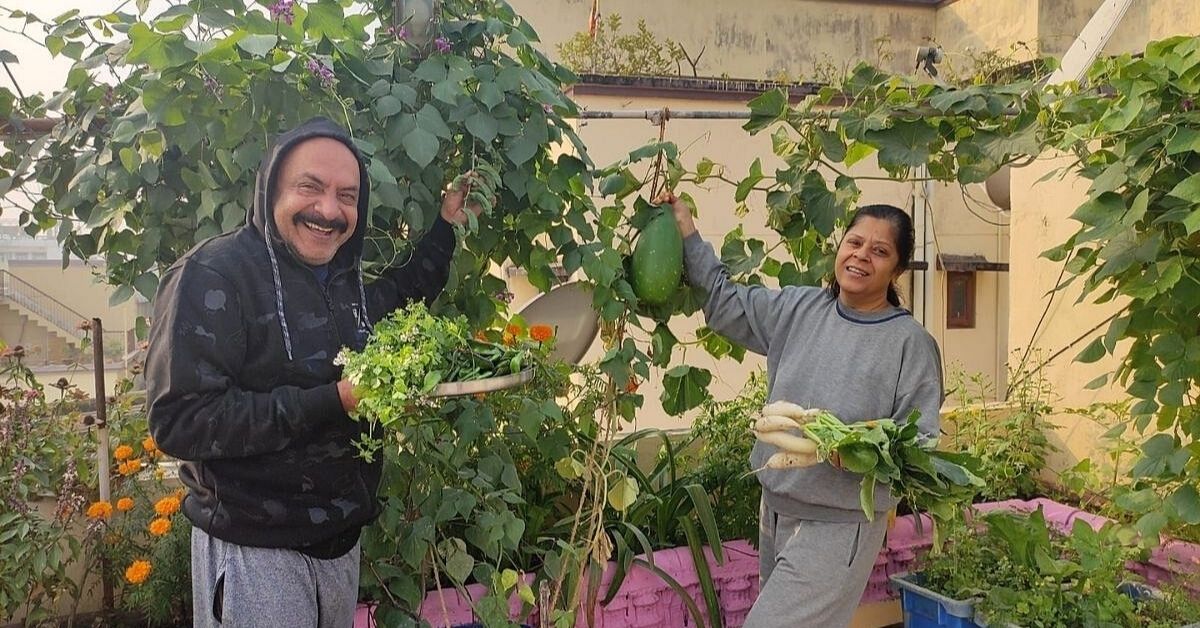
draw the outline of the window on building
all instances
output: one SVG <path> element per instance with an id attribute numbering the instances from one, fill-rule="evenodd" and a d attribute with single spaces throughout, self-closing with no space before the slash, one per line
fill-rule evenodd
<path id="1" fill-rule="evenodd" d="M 947 329 L 966 329 L 975 328 L 976 324 L 975 310 L 976 306 L 976 273 L 969 271 L 948 271 L 947 276 Z"/>

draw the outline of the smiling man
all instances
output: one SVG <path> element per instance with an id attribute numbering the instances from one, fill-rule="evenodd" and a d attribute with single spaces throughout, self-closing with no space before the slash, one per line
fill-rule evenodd
<path id="1" fill-rule="evenodd" d="M 462 224 L 479 207 L 464 208 L 465 189 L 445 193 L 439 216 L 405 263 L 367 285 L 360 271 L 369 195 L 365 165 L 348 134 L 329 120 L 317 118 L 277 138 L 262 163 L 245 227 L 198 244 L 164 274 L 154 305 L 147 369 L 150 428 L 161 450 L 183 461 L 179 477 L 189 489 L 182 509 L 193 525 L 192 550 L 194 626 L 343 627 L 352 623 L 357 598 L 360 529 L 377 516 L 381 461 L 367 462 L 357 456 L 354 444 L 365 428 L 347 415 L 356 402 L 333 359 L 341 348 L 363 349 L 373 323 L 412 300 L 432 301 L 443 289 L 457 241 L 451 224 Z"/>

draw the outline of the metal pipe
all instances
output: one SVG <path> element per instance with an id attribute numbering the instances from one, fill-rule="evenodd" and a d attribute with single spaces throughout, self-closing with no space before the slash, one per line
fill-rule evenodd
<path id="1" fill-rule="evenodd" d="M 103 329 L 101 318 L 96 317 L 91 319 L 91 329 L 93 336 L 93 358 L 95 382 L 95 398 L 96 402 L 95 415 L 97 430 L 97 472 L 99 483 L 99 500 L 111 503 L 110 468 L 109 433 L 106 410 L 107 400 L 104 372 Z M 113 609 L 113 587 L 109 564 L 102 558 L 101 570 L 102 594 L 103 604 L 106 609 Z"/>

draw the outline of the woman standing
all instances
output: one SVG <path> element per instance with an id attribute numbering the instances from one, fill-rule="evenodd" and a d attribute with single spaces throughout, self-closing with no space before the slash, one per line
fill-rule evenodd
<path id="1" fill-rule="evenodd" d="M 788 401 L 804 407 L 825 409 L 847 423 L 883 418 L 904 419 L 914 410 L 919 410 L 921 433 L 936 439 L 943 388 L 940 355 L 934 339 L 901 305 L 893 281 L 910 266 L 915 239 L 911 219 L 903 210 L 889 205 L 866 205 L 856 210 L 836 251 L 833 280 L 828 288 L 790 286 L 780 289 L 736 284 L 709 244 L 699 236 L 688 208 L 670 193 L 662 200 L 671 204 L 683 238 L 689 282 L 708 291 L 704 312 L 709 327 L 767 358 L 768 401 Z M 745 623 L 745 628 L 825 628 L 849 625 L 884 541 L 888 512 L 897 502 L 887 491 L 876 491 L 874 521 L 868 521 L 859 503 L 859 476 L 827 463 L 806 468 L 759 471 L 763 494 L 760 525 L 760 594 Z M 751 468 L 761 469 L 777 448 L 759 440 L 752 449 Z"/>

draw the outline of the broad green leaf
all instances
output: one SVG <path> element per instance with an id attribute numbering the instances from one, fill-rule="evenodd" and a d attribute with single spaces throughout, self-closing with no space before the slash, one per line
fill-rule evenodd
<path id="1" fill-rule="evenodd" d="M 1189 152 L 1200 153 L 1200 130 L 1188 128 L 1180 128 L 1167 145 L 1167 155 L 1176 155 L 1185 152 Z"/>
<path id="2" fill-rule="evenodd" d="M 674 368 L 667 372 L 663 379 L 663 392 L 661 398 L 663 408 L 669 415 L 676 416 L 696 407 L 709 398 L 708 387 L 711 382 L 712 375 L 708 370 L 690 366 L 682 365 Z"/>
<path id="3" fill-rule="evenodd" d="M 1099 360 L 1105 356 L 1106 352 L 1102 336 L 1092 340 L 1085 349 L 1076 356 L 1075 360 L 1084 363 L 1093 363 Z"/>
<path id="4" fill-rule="evenodd" d="M 438 138 L 428 131 L 418 127 L 413 129 L 403 138 L 402 143 L 407 155 L 419 166 L 423 168 L 431 163 L 438 153 L 440 146 Z"/>
<path id="5" fill-rule="evenodd" d="M 844 159 L 844 163 L 848 166 L 852 166 L 875 152 L 876 148 L 868 143 L 862 142 L 854 142 L 847 149 Z"/>
<path id="6" fill-rule="evenodd" d="M 921 119 L 917 121 L 898 121 L 890 128 L 866 132 L 866 139 L 879 148 L 880 164 L 886 166 L 900 166 L 912 168 L 922 166 L 929 160 L 932 145 L 938 138 L 937 130 Z"/>
<path id="7" fill-rule="evenodd" d="M 271 34 L 251 34 L 244 37 L 237 41 L 237 46 L 254 56 L 259 57 L 264 57 L 275 47 L 278 41 L 278 36 Z"/>
<path id="8" fill-rule="evenodd" d="M 776 122 L 782 117 L 788 108 L 788 98 L 782 89 L 772 89 L 751 100 L 748 104 L 751 114 L 750 120 L 742 127 L 747 131 L 754 134 Z"/>
<path id="9" fill-rule="evenodd" d="M 1191 203 L 1200 203 L 1200 172 L 1187 178 L 1174 187 L 1168 194 L 1170 196 L 1182 199 Z"/>
<path id="10" fill-rule="evenodd" d="M 1189 525 L 1195 525 L 1200 524 L 1200 494 L 1195 486 L 1185 484 L 1176 489 L 1174 493 L 1170 496 L 1169 501 L 1184 522 Z"/>
<path id="11" fill-rule="evenodd" d="M 607 498 L 609 505 L 619 512 L 624 512 L 637 501 L 639 493 L 639 487 L 631 478 L 623 476 L 609 487 Z"/>
<path id="12" fill-rule="evenodd" d="M 400 99 L 394 96 L 389 93 L 378 99 L 375 104 L 375 112 L 379 119 L 385 119 L 399 113 L 403 108 L 403 104 Z"/>
<path id="13" fill-rule="evenodd" d="M 497 122 L 492 116 L 485 112 L 479 112 L 465 120 L 466 127 L 473 135 L 483 142 L 489 143 L 497 137 L 498 131 Z"/>

